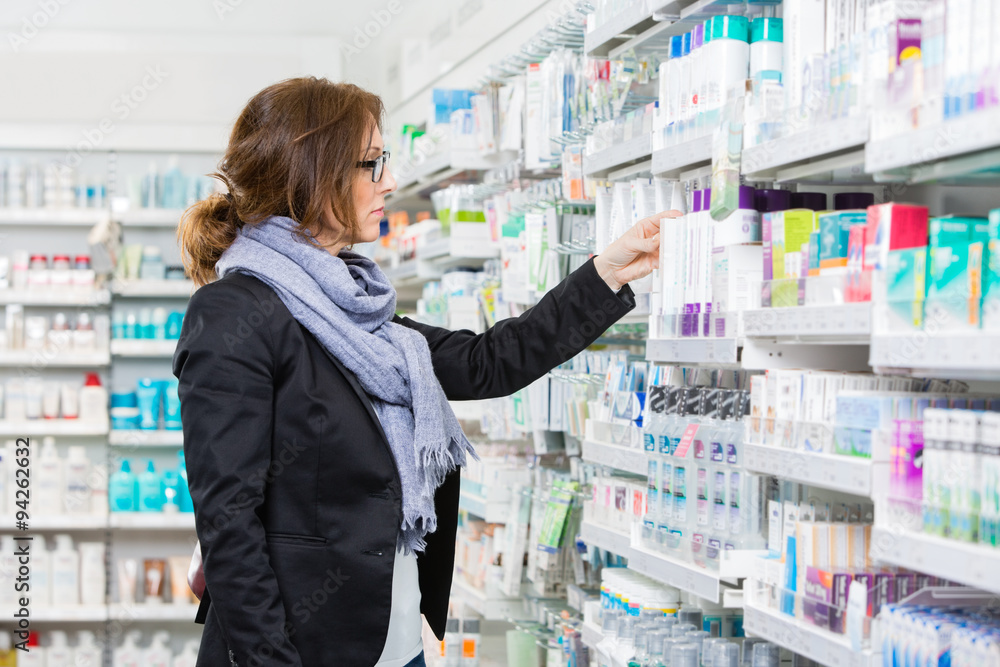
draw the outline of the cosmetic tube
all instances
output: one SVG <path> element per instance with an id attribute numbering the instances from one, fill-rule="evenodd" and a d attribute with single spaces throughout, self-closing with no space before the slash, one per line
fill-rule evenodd
<path id="1" fill-rule="evenodd" d="M 164 559 L 144 559 L 144 590 L 146 603 L 158 603 L 162 602 L 163 597 L 164 575 L 165 577 L 166 564 Z"/>

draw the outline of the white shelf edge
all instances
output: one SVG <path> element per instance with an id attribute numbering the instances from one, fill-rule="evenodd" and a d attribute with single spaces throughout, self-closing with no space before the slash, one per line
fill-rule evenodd
<path id="1" fill-rule="evenodd" d="M 763 638 L 822 664 L 832 667 L 874 667 L 880 663 L 880 655 L 874 655 L 870 649 L 858 653 L 853 650 L 847 638 L 817 628 L 813 626 L 771 610 L 762 609 L 748 603 L 744 608 L 744 630 L 749 634 Z"/>
<path id="2" fill-rule="evenodd" d="M 110 604 L 110 618 L 114 620 L 144 622 L 193 622 L 197 613 L 198 605 L 189 603 L 179 604 L 168 602 L 150 604 L 146 603 L 125 604 L 118 602 Z"/>
<path id="3" fill-rule="evenodd" d="M 911 374 L 962 379 L 1000 380 L 1000 357 L 996 352 L 1000 347 L 1000 333 L 981 331 L 942 333 L 927 331 L 918 331 L 902 334 L 872 334 L 869 364 L 879 372 Z"/>
<path id="4" fill-rule="evenodd" d="M 585 520 L 581 524 L 580 530 L 582 542 L 615 554 L 627 557 L 631 548 L 631 538 L 629 534 Z"/>
<path id="5" fill-rule="evenodd" d="M 871 545 L 871 556 L 873 561 L 897 566 L 940 577 L 996 594 L 1000 594 L 1000 549 L 982 545 L 963 542 L 926 534 L 890 529 L 876 523 L 872 530 Z"/>
<path id="6" fill-rule="evenodd" d="M 670 339 L 648 339 L 646 345 L 646 360 L 667 363 L 738 364 L 737 352 L 738 342 L 736 338 L 674 338 Z"/>
<path id="7" fill-rule="evenodd" d="M 195 529 L 194 513 L 173 513 L 169 514 L 154 512 L 111 512 L 110 517 L 110 528 L 118 530 L 170 530 L 183 531 Z"/>
<path id="8" fill-rule="evenodd" d="M 807 452 L 784 448 L 751 443 L 745 443 L 744 448 L 744 456 L 745 466 L 748 470 L 800 482 L 805 484 L 868 497 L 872 496 L 874 463 L 871 459 L 816 452 Z"/>
<path id="9" fill-rule="evenodd" d="M 109 428 L 109 423 L 105 421 L 96 423 L 78 420 L 48 420 L 41 419 L 32 421 L 15 423 L 0 420 L 0 436 L 34 436 L 41 435 L 64 436 L 98 436 L 107 435 Z"/>
<path id="10" fill-rule="evenodd" d="M 628 557 L 628 567 L 653 579 L 708 600 L 719 603 L 721 582 L 719 574 L 699 567 L 693 563 L 684 561 L 660 554 L 640 546 L 634 546 L 629 549 Z"/>
<path id="11" fill-rule="evenodd" d="M 871 303 L 846 303 L 837 305 L 750 309 L 743 311 L 744 336 L 748 338 L 790 338 L 817 343 L 826 342 L 840 344 L 869 344 L 871 330 Z"/>
<path id="12" fill-rule="evenodd" d="M 177 340 L 120 339 L 112 339 L 110 345 L 111 355 L 121 357 L 172 357 L 176 350 Z"/>
<path id="13" fill-rule="evenodd" d="M 652 171 L 654 175 L 662 177 L 675 178 L 682 173 L 711 163 L 712 157 L 712 135 L 707 135 L 692 140 L 655 150 L 652 154 Z"/>
<path id="14" fill-rule="evenodd" d="M 194 282 L 190 280 L 153 279 L 117 280 L 112 285 L 113 294 L 118 297 L 175 298 L 189 298 L 195 289 Z"/>
<path id="15" fill-rule="evenodd" d="M 0 225 L 8 226 L 27 225 L 56 226 L 92 226 L 109 217 L 110 213 L 107 209 L 73 208 L 0 208 Z"/>
<path id="16" fill-rule="evenodd" d="M 71 288 L 67 289 L 54 290 L 49 288 L 0 289 L 0 305 L 17 304 L 28 306 L 96 306 L 109 304 L 111 296 L 110 291 L 106 289 Z"/>
<path id="17" fill-rule="evenodd" d="M 51 515 L 33 516 L 29 507 L 28 531 L 78 531 L 107 530 L 108 524 L 108 515 L 84 514 Z M 9 514 L 0 516 L 0 531 L 14 531 L 16 524 L 15 515 Z"/>
<path id="18" fill-rule="evenodd" d="M 771 180 L 778 171 L 808 162 L 821 160 L 864 147 L 869 139 L 869 118 L 865 116 L 844 118 L 820 124 L 789 136 L 773 140 L 744 150 L 742 156 L 743 170 L 748 180 Z"/>
<path id="19" fill-rule="evenodd" d="M 175 228 L 179 225 L 180 219 L 185 209 L 128 209 L 123 211 L 113 213 L 113 217 L 119 221 L 123 226 L 142 227 L 162 227 Z"/>
<path id="20" fill-rule="evenodd" d="M 166 430 L 162 429 L 154 430 L 111 429 L 108 438 L 109 445 L 118 446 L 150 447 L 161 446 L 183 446 L 183 430 Z"/>
<path id="21" fill-rule="evenodd" d="M 81 623 L 104 622 L 108 619 L 108 607 L 104 605 L 79 605 L 75 606 L 63 605 L 42 606 L 32 605 L 30 609 L 31 613 L 30 622 L 58 623 L 81 622 Z M 13 611 L 11 610 L 5 614 L 5 618 L 13 618 Z"/>
<path id="22" fill-rule="evenodd" d="M 648 471 L 648 459 L 645 451 L 641 449 L 636 449 L 614 444 L 584 439 L 582 443 L 582 459 L 595 464 L 602 465 L 639 475 L 646 475 Z"/>
<path id="23" fill-rule="evenodd" d="M 72 351 L 48 356 L 45 350 L 5 350 L 0 352 L 0 367 L 7 367 L 30 366 L 38 368 L 53 367 L 63 368 L 72 367 L 105 367 L 110 365 L 110 353 L 106 351 L 100 352 L 76 352 Z"/>
<path id="24" fill-rule="evenodd" d="M 513 617 L 520 617 L 524 615 L 522 597 L 504 598 L 488 598 L 486 592 L 476 588 L 466 582 L 463 577 L 456 574 L 452 581 L 452 592 L 457 594 L 467 607 L 487 620 L 494 621 L 501 621 Z"/>
<path id="25" fill-rule="evenodd" d="M 583 161 L 583 171 L 585 176 L 592 178 L 599 178 L 609 172 L 636 162 L 651 159 L 651 133 L 644 133 L 625 141 L 614 145 L 608 148 L 590 155 L 585 154 Z"/>

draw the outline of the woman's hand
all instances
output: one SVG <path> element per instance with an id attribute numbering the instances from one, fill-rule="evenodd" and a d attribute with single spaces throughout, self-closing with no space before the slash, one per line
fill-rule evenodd
<path id="1" fill-rule="evenodd" d="M 646 276 L 659 266 L 660 223 L 662 218 L 674 218 L 682 216 L 682 212 L 670 210 L 642 219 L 595 258 L 595 267 L 601 277 L 613 291 L 619 291 L 623 285 Z"/>

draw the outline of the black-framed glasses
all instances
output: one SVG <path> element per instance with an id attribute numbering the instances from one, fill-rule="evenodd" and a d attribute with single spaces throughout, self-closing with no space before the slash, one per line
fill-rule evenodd
<path id="1" fill-rule="evenodd" d="M 384 170 L 384 166 L 387 162 L 390 156 L 390 151 L 383 151 L 380 156 L 373 160 L 369 160 L 359 161 L 356 166 L 359 168 L 368 169 L 372 169 L 372 182 L 377 183 L 381 180 Z"/>

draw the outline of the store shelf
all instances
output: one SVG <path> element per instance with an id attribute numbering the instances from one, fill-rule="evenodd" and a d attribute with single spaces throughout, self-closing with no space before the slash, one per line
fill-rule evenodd
<path id="1" fill-rule="evenodd" d="M 885 173 L 902 177 L 911 182 L 925 182 L 937 180 L 956 180 L 983 170 L 995 169 L 997 162 L 996 149 L 1000 148 L 1000 110 L 993 109 L 975 112 L 937 125 L 919 129 L 886 139 L 869 142 L 866 149 L 866 171 L 873 173 Z"/>
<path id="2" fill-rule="evenodd" d="M 110 525 L 112 529 L 129 530 L 169 530 L 186 531 L 195 529 L 194 513 L 168 513 L 146 512 L 111 512 L 110 517 Z"/>
<path id="3" fill-rule="evenodd" d="M 881 655 L 873 655 L 871 650 L 857 652 L 853 650 L 847 637 L 828 632 L 775 611 L 763 609 L 750 605 L 746 605 L 743 614 L 743 628 L 748 635 L 757 636 L 777 644 L 828 667 L 875 667 L 881 664 Z"/>
<path id="4" fill-rule="evenodd" d="M 177 228 L 185 209 L 130 209 L 115 214 L 115 218 L 124 226 L 145 227 L 162 227 Z"/>
<path id="5" fill-rule="evenodd" d="M 36 369 L 40 370 L 49 367 L 65 368 L 70 367 L 80 367 L 91 368 L 104 367 L 110 365 L 110 356 L 108 351 L 59 351 L 50 355 L 47 349 L 39 350 L 0 350 L 0 367 L 20 367 Z"/>
<path id="6" fill-rule="evenodd" d="M 456 574 L 453 579 L 452 592 L 453 596 L 458 598 L 470 609 L 489 621 L 502 621 L 512 618 L 520 618 L 525 616 L 523 597 L 511 598 L 488 598 L 485 591 L 476 588 L 467 583 L 461 575 Z"/>
<path id="7" fill-rule="evenodd" d="M 393 285 L 417 279 L 417 260 L 412 259 L 401 262 L 396 267 L 387 267 L 383 268 L 383 272 Z"/>
<path id="8" fill-rule="evenodd" d="M 108 620 L 108 608 L 104 605 L 69 605 L 47 606 L 32 604 L 29 608 L 30 614 L 30 622 L 33 624 L 37 622 L 52 623 L 65 623 L 72 622 L 91 623 L 104 622 Z M 5 619 L 13 619 L 15 608 L 9 607 L 2 612 Z"/>
<path id="9" fill-rule="evenodd" d="M 32 516 L 29 508 L 28 531 L 69 531 L 104 530 L 108 528 L 108 519 L 107 515 L 83 514 L 61 515 L 48 515 Z M 0 519 L 0 532 L 19 532 L 16 526 L 16 519 L 14 515 L 2 515 Z"/>
<path id="10" fill-rule="evenodd" d="M 869 137 L 869 118 L 865 116 L 840 119 L 819 125 L 789 136 L 767 142 L 744 150 L 742 156 L 742 170 L 747 180 L 782 182 L 805 181 L 812 182 L 833 180 L 834 173 L 838 182 L 856 182 L 870 179 L 864 173 L 865 154 L 863 149 Z"/>
<path id="11" fill-rule="evenodd" d="M 0 305 L 19 304 L 26 306 L 91 306 L 106 305 L 110 303 L 110 292 L 106 289 L 86 289 L 80 288 L 54 289 L 49 287 L 46 288 L 0 289 Z"/>
<path id="12" fill-rule="evenodd" d="M 505 164 L 517 158 L 517 153 L 513 151 L 504 151 L 486 156 L 475 150 L 468 149 L 460 150 L 450 150 L 443 148 L 434 154 L 418 162 L 406 162 L 393 172 L 397 182 L 397 190 L 386 197 L 387 208 L 393 209 L 402 207 L 406 200 L 412 198 L 420 192 L 433 187 L 443 182 L 456 177 L 466 171 L 482 171 Z"/>
<path id="13" fill-rule="evenodd" d="M 684 172 L 711 164 L 712 135 L 702 137 L 657 150 L 652 153 L 652 173 L 658 177 L 669 178 L 677 178 Z"/>
<path id="14" fill-rule="evenodd" d="M 786 342 L 801 341 L 815 343 L 848 344 L 869 344 L 871 329 L 871 308 L 869 303 L 847 303 L 838 305 L 779 308 L 765 308 L 743 311 L 744 333 L 747 338 L 774 338 Z"/>
<path id="15" fill-rule="evenodd" d="M 19 422 L 0 421 L 0 436 L 16 437 L 21 436 L 94 436 L 107 435 L 109 428 L 109 424 L 106 420 L 93 422 L 77 419 L 65 420 L 61 419 L 49 420 L 40 419 L 31 421 Z"/>
<path id="16" fill-rule="evenodd" d="M 601 627 L 595 624 L 584 622 L 580 625 L 581 637 L 581 641 L 587 646 L 593 648 L 604 638 L 603 632 Z"/>
<path id="17" fill-rule="evenodd" d="M 586 176 L 593 178 L 606 177 L 611 172 L 651 158 L 651 133 L 643 133 L 641 135 L 615 145 L 591 155 L 585 154 L 583 161 L 583 171 Z"/>
<path id="18" fill-rule="evenodd" d="M 132 604 L 112 603 L 111 608 L 111 618 L 115 620 L 142 622 L 194 622 L 197 613 L 198 605 L 187 603 L 182 604 L 166 603 L 155 604 L 143 603 Z"/>
<path id="19" fill-rule="evenodd" d="M 733 338 L 682 338 L 678 339 L 648 339 L 646 346 L 646 358 L 650 361 L 670 363 L 708 364 L 713 365 L 738 363 L 737 349 L 737 340 Z"/>
<path id="20" fill-rule="evenodd" d="M 123 280 L 115 281 L 113 285 L 113 292 L 116 296 L 125 297 L 144 297 L 148 298 L 165 297 L 189 298 L 195 289 L 194 282 L 190 280 L 158 280 L 148 279 L 146 280 Z"/>
<path id="21" fill-rule="evenodd" d="M 580 529 L 581 539 L 587 544 L 599 548 L 617 555 L 628 556 L 631 548 L 630 534 L 583 520 Z"/>
<path id="22" fill-rule="evenodd" d="M 160 447 L 175 446 L 179 447 L 183 445 L 183 430 L 151 430 L 111 429 L 108 440 L 110 445 L 117 446 L 148 447 Z"/>
<path id="23" fill-rule="evenodd" d="M 9 208 L 0 208 L 0 225 L 69 226 L 92 226 L 107 218 L 109 214 L 106 209 L 84 209 L 68 208 L 64 209 L 34 208 L 13 209 Z"/>
<path id="24" fill-rule="evenodd" d="M 872 531 L 871 544 L 871 559 L 882 564 L 907 568 L 917 572 L 925 573 L 996 594 L 1000 594 L 1000 549 L 943 538 L 875 524 Z"/>
<path id="25" fill-rule="evenodd" d="M 728 584 L 735 585 L 738 579 L 749 576 L 753 569 L 753 560 L 762 553 L 757 551 L 722 551 L 722 561 L 719 571 L 713 571 L 699 567 L 695 564 L 652 551 L 642 546 L 632 546 L 627 555 L 629 568 L 663 583 L 719 604 L 721 594 Z"/>
<path id="26" fill-rule="evenodd" d="M 168 357 L 172 358 L 176 350 L 177 340 L 120 339 L 119 339 L 113 339 L 110 344 L 111 354 L 118 357 Z"/>
<path id="27" fill-rule="evenodd" d="M 639 475 L 645 476 L 648 471 L 648 463 L 646 452 L 641 449 L 636 449 L 614 444 L 588 440 L 582 440 L 582 459 L 592 463 Z"/>
<path id="28" fill-rule="evenodd" d="M 810 485 L 849 493 L 861 496 L 871 496 L 873 485 L 873 471 L 874 465 L 871 459 L 814 452 L 805 452 L 757 444 L 746 443 L 744 447 L 744 462 L 748 470 Z"/>
<path id="29" fill-rule="evenodd" d="M 460 493 L 460 509 L 483 519 L 488 523 L 506 523 L 510 514 L 510 505 L 508 501 L 503 503 L 488 501 L 485 496 L 463 489 Z"/>
<path id="30" fill-rule="evenodd" d="M 655 25 L 648 0 L 636 0 L 631 6 L 617 13 L 609 20 L 597 26 L 584 36 L 584 52 L 591 57 L 607 57 L 611 50 Z"/>
<path id="31" fill-rule="evenodd" d="M 870 364 L 879 373 L 979 380 L 1000 380 L 1000 333 L 981 331 L 957 333 L 932 333 L 928 331 L 919 331 L 906 334 L 888 335 L 873 335 L 871 339 Z"/>

